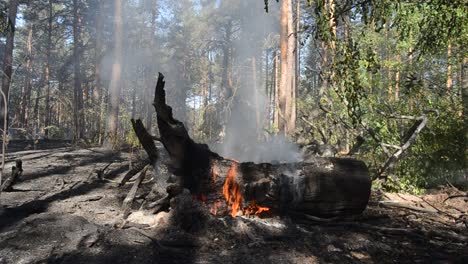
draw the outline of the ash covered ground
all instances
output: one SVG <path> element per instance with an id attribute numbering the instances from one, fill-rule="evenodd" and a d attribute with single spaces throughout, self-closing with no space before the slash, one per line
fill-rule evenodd
<path id="1" fill-rule="evenodd" d="M 468 235 L 467 222 L 468 200 L 466 193 L 450 186 L 443 186 L 422 196 L 374 192 L 368 207 L 362 215 L 351 218 L 331 221 L 297 220 L 272 215 L 231 218 L 211 215 L 207 207 L 187 193 L 173 199 L 170 212 L 164 212 L 154 215 L 140 208 L 145 196 L 154 187 L 156 174 L 146 177 L 137 194 L 127 221 L 122 220 L 122 202 L 132 186 L 131 182 L 120 188 L 118 183 L 128 169 L 128 164 L 134 153 L 124 152 L 112 153 L 99 148 L 77 148 L 62 142 L 38 145 L 36 150 L 27 150 L 27 144 L 18 143 L 10 146 L 6 171 L 10 171 L 15 159 L 22 158 L 24 172 L 18 183 L 14 185 L 14 191 L 2 193 L 0 215 L 0 263 L 468 263 Z M 101 180 L 96 177 L 96 172 L 110 164 Z M 164 173 L 163 167 L 157 173 Z"/>

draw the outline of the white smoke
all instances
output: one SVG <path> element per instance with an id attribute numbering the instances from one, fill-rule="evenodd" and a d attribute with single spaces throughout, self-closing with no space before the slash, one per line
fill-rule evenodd
<path id="1" fill-rule="evenodd" d="M 268 13 L 263 12 L 263 2 L 259 1 L 255 4 L 250 1 L 242 1 L 241 5 L 240 22 L 244 30 L 234 43 L 234 61 L 241 65 L 237 75 L 238 86 L 232 102 L 228 102 L 230 106 L 230 117 L 225 128 L 225 136 L 221 145 L 211 145 L 213 149 L 222 155 L 239 161 L 268 162 L 293 162 L 300 161 L 301 157 L 298 147 L 284 136 L 268 134 L 265 129 L 271 126 L 267 121 L 267 112 L 269 101 L 265 89 L 265 73 L 264 69 L 265 65 L 265 49 L 276 45 L 271 42 L 272 36 L 279 35 L 280 30 L 279 19 L 279 5 L 272 5 Z M 255 55 L 256 59 L 256 83 L 253 82 L 253 74 L 252 59 Z M 259 115 L 260 125 L 257 125 L 257 110 Z M 271 72 L 271 53 L 269 71 Z M 257 40 L 260 42 L 252 42 L 252 38 Z M 250 25 L 246 31 L 246 25 Z"/>

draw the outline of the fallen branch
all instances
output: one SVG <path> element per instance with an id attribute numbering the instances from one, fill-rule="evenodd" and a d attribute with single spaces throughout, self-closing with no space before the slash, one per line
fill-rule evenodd
<path id="1" fill-rule="evenodd" d="M 429 238 L 435 238 L 437 237 L 454 241 L 464 243 L 468 242 L 468 237 L 463 235 L 458 234 L 452 231 L 442 231 L 434 229 L 427 230 L 419 229 L 398 228 L 390 227 L 381 227 L 363 223 L 347 222 L 340 222 L 336 223 L 330 223 L 325 225 L 330 226 L 334 226 L 338 225 L 341 226 L 345 226 L 353 228 L 359 228 L 363 229 L 367 231 L 376 231 L 380 232 L 399 236 L 404 235 L 415 237 L 423 240 L 427 240 L 429 236 Z"/>
<path id="2" fill-rule="evenodd" d="M 123 218 L 126 219 L 128 216 L 130 212 L 131 206 L 136 195 L 138 189 L 141 183 L 145 177 L 146 175 L 147 170 L 149 169 L 149 165 L 147 165 L 140 173 L 131 189 L 128 194 L 126 198 L 124 199 L 122 207 L 123 214 Z"/>
<path id="3" fill-rule="evenodd" d="M 393 169 L 395 165 L 402 157 L 409 148 L 414 142 L 419 134 L 426 125 L 428 121 L 427 115 L 423 115 L 415 119 L 416 121 L 406 134 L 403 141 L 406 142 L 398 148 L 390 157 L 381 168 L 376 176 L 379 178 L 387 179 L 387 175 L 386 172 Z"/>
<path id="4" fill-rule="evenodd" d="M 436 207 L 432 204 L 427 201 L 427 200 L 422 197 L 421 198 L 424 202 L 430 206 L 438 212 L 451 218 L 455 220 L 459 219 L 455 216 Z"/>
<path id="5" fill-rule="evenodd" d="M 444 199 L 443 203 L 444 203 L 448 200 L 457 198 L 461 198 L 465 197 L 463 198 L 468 198 L 468 194 L 462 194 L 458 195 L 453 195 L 449 196 L 445 199 Z"/>
<path id="6" fill-rule="evenodd" d="M 95 171 L 99 180 L 102 180 L 104 178 L 105 172 L 105 170 L 115 161 L 112 161 L 110 162 L 103 168 L 99 170 L 97 170 Z"/>
<path id="7" fill-rule="evenodd" d="M 414 206 L 402 204 L 400 203 L 389 201 L 380 201 L 379 204 L 385 206 L 390 207 L 394 207 L 407 209 L 411 210 L 416 211 L 427 213 L 436 213 L 439 211 L 432 209 L 422 208 Z"/>
<path id="8" fill-rule="evenodd" d="M 136 164 L 134 165 L 132 169 L 131 169 L 126 173 L 122 179 L 119 184 L 119 188 L 120 187 L 124 185 L 135 175 L 136 175 L 142 171 L 150 162 L 149 160 L 138 160 Z"/>

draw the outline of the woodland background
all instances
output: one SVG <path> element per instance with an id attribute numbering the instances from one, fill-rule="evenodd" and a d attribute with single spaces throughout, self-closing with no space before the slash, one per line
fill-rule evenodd
<path id="1" fill-rule="evenodd" d="M 23 138 L 34 139 L 67 139 L 86 144 L 104 144 L 116 148 L 123 145 L 137 146 L 138 142 L 131 128 L 130 118 L 142 118 L 151 132 L 156 133 L 155 115 L 151 103 L 158 71 L 166 74 L 168 97 L 177 118 L 185 123 L 193 139 L 207 143 L 215 149 L 222 143 L 221 154 L 243 157 L 274 142 L 293 141 L 299 146 L 328 146 L 335 155 L 352 155 L 367 162 L 372 174 L 388 180 L 383 184 L 386 189 L 416 192 L 447 181 L 466 183 L 467 116 L 468 100 L 467 76 L 468 12 L 464 1 L 435 0 L 419 1 L 363 0 L 270 1 L 214 0 L 123 0 L 109 1 L 87 0 L 1 0 L 0 5 L 0 52 L 2 75 L 2 91 L 7 97 L 8 140 Z M 423 118 L 428 119 L 409 148 L 403 147 Z M 297 151 L 282 143 L 273 152 Z M 388 167 L 384 165 L 396 154 L 397 162 Z M 3 128 L 5 104 L 2 100 L 1 123 Z"/>

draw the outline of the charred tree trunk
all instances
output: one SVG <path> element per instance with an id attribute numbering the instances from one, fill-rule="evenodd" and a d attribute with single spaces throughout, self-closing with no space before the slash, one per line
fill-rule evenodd
<path id="1" fill-rule="evenodd" d="M 268 164 L 240 163 L 224 158 L 213 152 L 205 145 L 194 142 L 190 137 L 183 123 L 173 118 L 171 107 L 166 104 L 163 75 L 160 73 L 156 88 L 154 102 L 160 134 L 160 139 L 169 154 L 171 161 L 169 165 L 172 172 L 179 177 L 182 187 L 189 189 L 191 193 L 211 203 L 216 214 L 221 211 L 228 211 L 234 216 L 239 212 L 250 213 L 259 211 L 264 207 L 283 214 L 299 215 L 304 214 L 326 217 L 341 216 L 361 213 L 366 207 L 370 193 L 371 180 L 367 168 L 363 162 L 350 159 L 326 158 L 318 158 L 304 162 L 284 164 Z"/>

